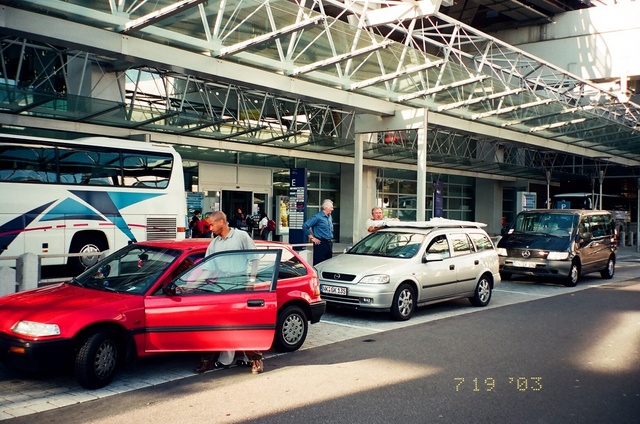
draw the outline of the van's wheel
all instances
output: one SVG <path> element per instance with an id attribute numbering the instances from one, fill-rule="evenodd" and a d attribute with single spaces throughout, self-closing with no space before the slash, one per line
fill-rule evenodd
<path id="1" fill-rule="evenodd" d="M 613 256 L 610 256 L 607 262 L 607 265 L 605 269 L 600 272 L 602 278 L 606 279 L 610 279 L 613 278 L 615 271 L 615 260 Z"/>
<path id="2" fill-rule="evenodd" d="M 70 253 L 95 253 L 94 255 L 73 257 L 69 258 L 68 263 L 75 276 L 76 275 L 83 272 L 89 267 L 94 265 L 100 259 L 100 255 L 107 247 L 106 242 L 102 239 L 85 235 L 81 235 L 74 239 L 70 248 Z"/>
<path id="3" fill-rule="evenodd" d="M 410 284 L 405 283 L 401 285 L 395 293 L 391 307 L 391 315 L 394 320 L 403 321 L 410 319 L 416 307 L 416 300 L 414 291 Z"/>
<path id="4" fill-rule="evenodd" d="M 115 339 L 108 331 L 99 331 L 88 336 L 81 345 L 76 356 L 75 365 L 75 371 L 76 377 L 80 385 L 87 389 L 96 389 L 104 387 L 110 383 L 116 371 L 118 355 L 118 347 Z"/>
<path id="5" fill-rule="evenodd" d="M 486 275 L 482 275 L 476 287 L 473 297 L 469 298 L 470 302 L 475 306 L 483 307 L 489 304 L 491 298 L 492 292 L 491 282 Z"/>
<path id="6" fill-rule="evenodd" d="M 276 330 L 273 346 L 280 352 L 291 352 L 300 348 L 305 341 L 308 330 L 308 321 L 305 313 L 299 306 L 289 306 L 284 309 L 278 314 Z"/>
<path id="7" fill-rule="evenodd" d="M 580 267 L 578 263 L 573 261 L 569 273 L 565 280 L 565 286 L 570 287 L 574 287 L 577 285 L 580 274 Z"/>
<path id="8" fill-rule="evenodd" d="M 511 278 L 512 274 L 508 272 L 505 272 L 501 271 L 500 274 L 502 280 L 509 280 Z"/>

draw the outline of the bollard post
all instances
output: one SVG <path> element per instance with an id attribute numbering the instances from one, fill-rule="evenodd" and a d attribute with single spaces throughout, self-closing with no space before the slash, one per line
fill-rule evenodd
<path id="1" fill-rule="evenodd" d="M 39 287 L 37 286 L 40 279 L 40 272 L 39 259 L 38 255 L 31 253 L 26 253 L 19 256 L 16 263 L 16 273 L 18 288 L 19 291 L 23 291 Z"/>
<path id="2" fill-rule="evenodd" d="M 311 249 L 306 249 L 306 247 L 303 251 L 299 252 L 304 259 L 311 265 L 313 266 L 313 250 Z M 304 254 L 304 255 L 302 254 L 303 252 Z"/>
<path id="3" fill-rule="evenodd" d="M 0 297 L 10 294 L 15 293 L 17 284 L 16 281 L 16 271 L 12 267 L 4 266 L 0 268 Z"/>
<path id="4" fill-rule="evenodd" d="M 622 232 L 620 232 L 619 246 L 626 246 L 626 234 L 623 230 Z"/>

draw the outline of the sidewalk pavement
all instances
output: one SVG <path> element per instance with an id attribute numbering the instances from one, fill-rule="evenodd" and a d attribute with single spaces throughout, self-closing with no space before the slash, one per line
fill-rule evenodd
<path id="1" fill-rule="evenodd" d="M 619 246 L 617 252 L 617 260 L 640 260 L 640 253 L 637 248 L 637 246 Z"/>

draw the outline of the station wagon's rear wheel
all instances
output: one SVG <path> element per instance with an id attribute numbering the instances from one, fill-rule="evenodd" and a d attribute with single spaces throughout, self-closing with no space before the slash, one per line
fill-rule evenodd
<path id="1" fill-rule="evenodd" d="M 299 306 L 288 306 L 281 311 L 278 315 L 275 338 L 274 336 L 274 347 L 281 352 L 291 352 L 300 348 L 305 341 L 308 329 L 308 321 L 305 313 Z"/>
<path id="2" fill-rule="evenodd" d="M 469 298 L 470 302 L 475 306 L 485 307 L 490 301 L 492 293 L 492 289 L 491 282 L 487 276 L 488 275 L 482 275 L 477 284 L 473 297 Z"/>
<path id="3" fill-rule="evenodd" d="M 106 331 L 100 331 L 88 336 L 81 345 L 75 360 L 75 371 L 76 377 L 81 386 L 88 389 L 97 389 L 105 386 L 110 383 L 115 373 L 116 369 L 118 354 L 118 347 L 115 339 Z"/>
<path id="4" fill-rule="evenodd" d="M 611 255 L 607 261 L 607 265 L 605 269 L 600 272 L 602 278 L 606 279 L 610 279 L 613 278 L 615 271 L 615 259 Z"/>
<path id="5" fill-rule="evenodd" d="M 575 287 L 577 284 L 580 274 L 580 267 L 578 263 L 577 262 L 573 262 L 571 266 L 570 271 L 568 275 L 565 280 L 565 286 L 570 287 Z"/>
<path id="6" fill-rule="evenodd" d="M 414 291 L 410 284 L 405 283 L 401 285 L 395 293 L 391 307 L 391 315 L 393 319 L 400 321 L 408 320 L 412 316 L 416 306 L 416 300 Z"/>

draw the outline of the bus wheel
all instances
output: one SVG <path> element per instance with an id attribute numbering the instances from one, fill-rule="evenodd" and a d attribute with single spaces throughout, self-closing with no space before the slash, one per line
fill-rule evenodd
<path id="1" fill-rule="evenodd" d="M 93 255 L 73 257 L 69 258 L 68 263 L 75 276 L 80 273 L 81 273 L 89 267 L 94 265 L 100 259 L 100 255 L 107 247 L 106 242 L 102 239 L 85 235 L 81 235 L 73 239 L 70 249 L 70 253 L 94 253 Z"/>

